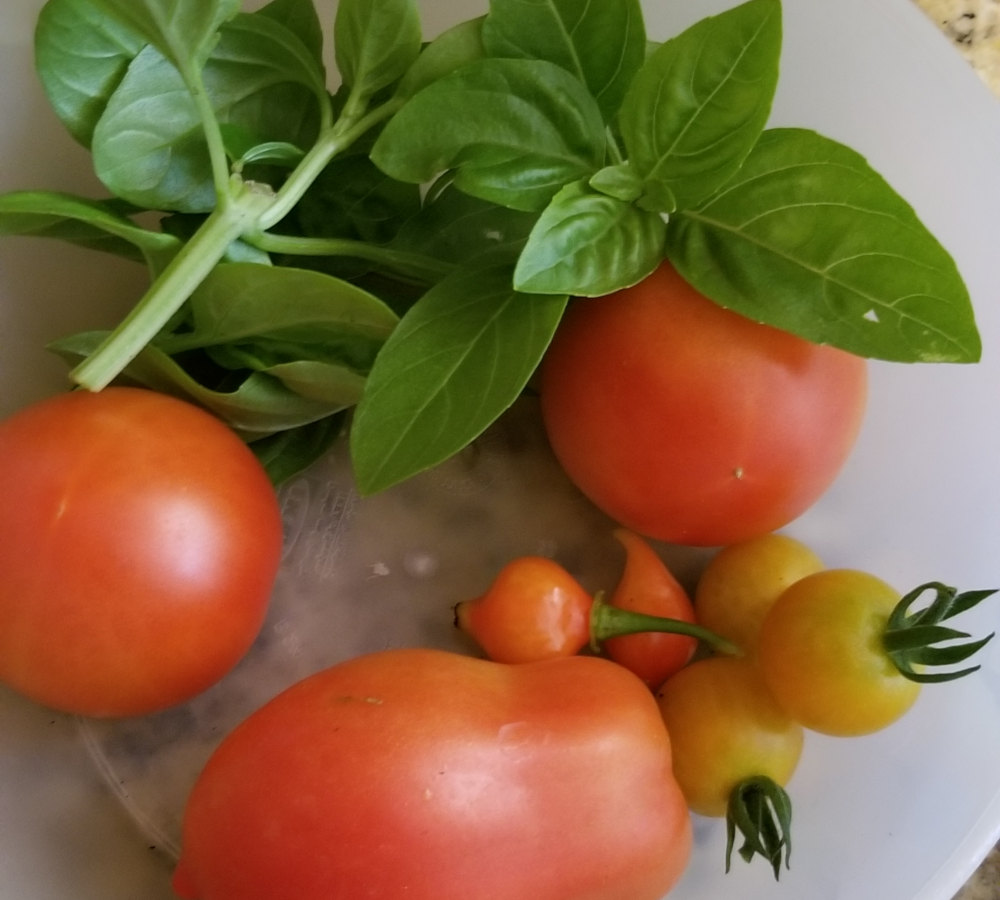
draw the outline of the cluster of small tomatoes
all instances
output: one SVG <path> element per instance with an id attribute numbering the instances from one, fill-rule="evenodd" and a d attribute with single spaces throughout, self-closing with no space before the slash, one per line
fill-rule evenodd
<path id="1" fill-rule="evenodd" d="M 653 690 L 671 742 L 673 772 L 693 813 L 727 818 L 731 837 L 738 828 L 745 841 L 739 852 L 748 861 L 757 853 L 770 861 L 776 878 L 789 857 L 791 802 L 784 789 L 799 763 L 806 729 L 840 737 L 872 733 L 899 719 L 914 704 L 923 682 L 961 677 L 976 667 L 931 674 L 928 667 L 962 662 L 990 639 L 970 640 L 945 648 L 929 646 L 939 640 L 970 637 L 938 624 L 994 592 L 958 592 L 939 583 L 922 585 L 904 597 L 880 578 L 860 570 L 826 568 L 814 549 L 786 534 L 770 533 L 723 547 L 709 560 L 691 597 L 648 542 L 629 530 L 614 532 L 627 551 L 623 574 L 609 598 L 591 595 L 560 563 L 531 555 L 509 561 L 483 596 L 457 604 L 455 621 L 491 659 L 516 665 L 588 651 L 601 653 L 633 672 Z M 915 612 L 911 608 L 927 593 L 935 598 Z"/>

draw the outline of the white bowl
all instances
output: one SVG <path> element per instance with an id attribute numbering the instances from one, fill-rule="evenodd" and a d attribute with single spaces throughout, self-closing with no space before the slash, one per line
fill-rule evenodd
<path id="1" fill-rule="evenodd" d="M 814 545 L 829 564 L 865 567 L 903 588 L 936 578 L 967 588 L 1000 586 L 1000 415 L 1000 308 L 995 300 L 998 211 L 1000 207 L 1000 107 L 966 64 L 908 0 L 786 0 L 783 71 L 772 122 L 815 128 L 860 150 L 910 202 L 955 257 L 972 293 L 985 346 L 983 362 L 974 366 L 874 366 L 870 412 L 856 452 L 834 488 L 788 531 Z M 1000 644 L 981 654 L 982 670 L 971 678 L 924 691 L 915 709 L 902 722 L 872 737 L 836 740 L 809 735 L 801 767 L 790 786 L 796 811 L 793 865 L 776 888 L 766 865 L 737 866 L 728 877 L 722 873 L 723 824 L 697 820 L 695 857 L 671 900 L 763 899 L 780 895 L 808 900 L 950 900 L 1000 835 Z M 25 900 L 168 900 L 170 815 L 154 807 L 150 785 L 183 785 L 193 763 L 168 754 L 130 757 L 105 725 L 87 732 L 112 771 L 99 771 L 75 721 L 0 690 L 0 896 Z M 67 332 L 113 324 L 144 280 L 140 271 L 102 256 L 41 240 L 0 239 L 1 414 L 65 387 L 65 368 L 42 348 L 46 341 Z M 6 0 L 0 9 L 0 190 L 33 187 L 99 193 L 83 150 L 73 144 L 49 110 L 32 72 L 31 31 L 42 0 Z M 465 470 L 439 472 L 367 510 L 352 506 L 337 546 L 352 548 L 354 575 L 368 567 L 390 593 L 393 575 L 434 585 L 450 560 L 450 586 L 474 584 L 484 557 L 473 555 L 457 573 L 453 562 L 473 545 L 440 546 L 412 536 L 444 513 L 430 499 L 443 481 L 471 477 Z M 327 500 L 346 496 L 330 486 L 343 471 L 331 462 L 285 493 L 286 514 L 312 516 L 309 534 L 342 520 Z M 724 0 L 649 1 L 646 18 L 651 37 L 668 37 L 689 23 L 734 5 Z M 270 651 L 248 661 L 240 676 L 287 678 L 315 661 L 297 642 L 295 619 L 271 620 L 269 637 L 298 658 L 274 676 Z M 284 589 L 293 592 L 288 571 L 308 569 L 322 582 L 328 562 L 307 539 L 288 549 Z M 486 8 L 485 3 L 424 1 L 427 31 Z M 390 640 L 448 640 L 440 624 L 406 622 Z M 387 508 L 417 525 L 373 535 L 369 527 Z M 998 608 L 988 605 L 965 620 L 975 631 L 991 631 Z M 342 655 L 377 642 L 354 631 L 332 650 Z M 521 541 L 542 542 L 556 520 L 537 524 Z M 490 527 L 511 531 L 510 501 Z M 491 489 L 472 476 L 468 497 Z M 216 697 L 238 694 L 236 678 Z M 575 532 L 568 541 L 586 543 L 589 535 Z M 513 545 L 497 544 L 489 552 L 497 556 Z M 162 767 L 138 771 L 129 761 Z M 506 466 L 504 449 L 491 465 Z"/>

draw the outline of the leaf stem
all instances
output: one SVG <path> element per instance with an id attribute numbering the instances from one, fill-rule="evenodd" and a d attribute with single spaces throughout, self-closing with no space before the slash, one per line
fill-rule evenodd
<path id="1" fill-rule="evenodd" d="M 334 156 L 353 143 L 369 129 L 393 114 L 404 101 L 395 98 L 355 119 L 342 118 L 322 134 L 276 194 L 260 192 L 228 173 L 228 161 L 218 123 L 205 92 L 200 73 L 187 72 L 186 80 L 200 112 L 211 157 L 217 193 L 217 206 L 196 233 L 164 269 L 137 304 L 92 354 L 70 373 L 70 378 L 83 388 L 95 391 L 107 386 L 159 332 L 220 260 L 234 239 L 247 235 L 259 241 L 263 233 L 286 216 Z"/>
<path id="2" fill-rule="evenodd" d="M 224 255 L 230 244 L 249 228 L 273 199 L 271 195 L 257 193 L 245 188 L 230 195 L 228 201 L 215 209 L 195 234 L 181 249 L 128 314 L 87 359 L 71 371 L 70 378 L 83 388 L 96 392 L 106 386 L 129 364 L 164 326 Z"/>
<path id="3" fill-rule="evenodd" d="M 201 67 L 197 65 L 189 65 L 184 68 L 182 74 L 199 116 L 209 156 L 218 206 L 224 206 L 231 200 L 229 161 L 219 122 L 205 86 Z"/>
<path id="4" fill-rule="evenodd" d="M 330 128 L 322 133 L 277 192 L 274 203 L 259 220 L 258 227 L 261 232 L 267 231 L 287 216 L 332 159 L 339 153 L 350 146 L 368 130 L 395 113 L 403 103 L 403 99 L 393 98 L 382 105 L 357 118 L 342 117 Z"/>
<path id="5" fill-rule="evenodd" d="M 310 238 L 264 232 L 246 236 L 246 242 L 265 252 L 304 256 L 340 256 L 361 259 L 380 264 L 394 273 L 422 282 L 435 283 L 455 270 L 454 265 L 428 256 L 352 239 L 336 238 Z"/>

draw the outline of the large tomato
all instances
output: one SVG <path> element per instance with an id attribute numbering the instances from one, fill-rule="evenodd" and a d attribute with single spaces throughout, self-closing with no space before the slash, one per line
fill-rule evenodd
<path id="1" fill-rule="evenodd" d="M 226 426 L 204 411 L 179 400 L 138 388 L 109 388 L 99 393 L 75 392 L 52 397 L 12 415 L 0 427 L 0 680 L 39 702 L 66 711 L 96 716 L 142 714 L 183 701 L 218 680 L 247 651 L 262 623 L 281 554 L 281 516 L 274 490 L 253 454 Z"/>
<path id="2" fill-rule="evenodd" d="M 670 742 L 651 692 L 626 669 L 601 658 L 576 656 L 513 666 L 437 650 L 406 649 L 367 654 L 338 664 L 292 686 L 249 717 L 220 744 L 194 786 L 185 812 L 181 856 L 173 881 L 177 894 L 192 900 L 353 900 L 364 897 L 390 900 L 659 900 L 677 880 L 689 859 L 692 826 L 684 798 L 671 773 Z"/>
<path id="3" fill-rule="evenodd" d="M 543 418 L 554 452 L 571 479 L 598 506 L 623 525 L 648 536 L 677 544 L 724 545 L 778 529 L 802 513 L 831 485 L 855 442 L 866 404 L 866 361 L 835 348 L 820 346 L 721 308 L 688 285 L 669 264 L 636 286 L 602 298 L 575 300 L 567 313 L 543 363 L 540 384 Z"/>

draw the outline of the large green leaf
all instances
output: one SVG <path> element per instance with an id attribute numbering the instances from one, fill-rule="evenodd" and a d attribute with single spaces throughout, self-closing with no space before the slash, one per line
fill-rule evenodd
<path id="1" fill-rule="evenodd" d="M 549 343 L 565 307 L 566 297 L 521 294 L 512 290 L 510 268 L 501 266 L 483 269 L 461 269 L 435 286 L 408 312 L 379 355 L 354 418 L 351 435 L 351 453 L 360 490 L 371 494 L 444 461 L 473 440 L 513 403 L 530 378 Z"/>
<path id="2" fill-rule="evenodd" d="M 766 125 L 778 79 L 782 32 L 780 0 L 753 0 L 717 16 L 706 18 L 654 51 L 633 82 L 621 109 L 621 130 L 631 165 L 645 182 L 646 206 L 669 213 L 701 201 L 734 174 Z"/>
<path id="3" fill-rule="evenodd" d="M 0 195 L 0 235 L 42 236 L 61 240 L 91 249 L 104 251 L 130 259 L 147 263 L 154 272 L 161 270 L 179 250 L 182 241 L 171 235 L 145 229 L 117 211 L 115 203 L 90 200 L 59 192 L 37 191 L 21 191 Z"/>
<path id="4" fill-rule="evenodd" d="M 136 57 L 119 87 L 109 100 L 105 113 L 97 124 L 93 137 L 94 171 L 108 190 L 138 206 L 183 212 L 206 212 L 215 207 L 216 196 L 209 156 L 205 145 L 201 119 L 183 79 L 171 62 L 152 46 L 148 46 Z"/>
<path id="5" fill-rule="evenodd" d="M 565 70 L 547 61 L 518 59 L 487 59 L 467 64 L 416 93 L 388 123 L 373 147 L 372 160 L 390 176 L 415 183 L 428 183 L 445 171 L 455 170 L 454 186 L 472 195 L 516 209 L 539 211 L 568 182 L 592 173 L 602 166 L 606 147 L 605 129 L 599 108 L 585 87 Z"/>
<path id="6" fill-rule="evenodd" d="M 323 27 L 313 0 L 272 0 L 257 11 L 256 16 L 277 21 L 288 31 L 296 35 L 308 52 L 311 65 L 324 67 L 324 40 Z"/>
<path id="7" fill-rule="evenodd" d="M 357 286 L 320 272 L 284 266 L 261 266 L 254 263 L 225 263 L 217 266 L 194 292 L 188 302 L 189 330 L 158 339 L 158 345 L 171 352 L 261 340 L 265 337 L 298 345 L 313 344 L 318 348 L 316 358 L 324 358 L 346 342 L 360 341 L 367 347 L 380 345 L 396 327 L 398 318 L 381 300 Z"/>
<path id="8" fill-rule="evenodd" d="M 95 126 L 103 113 L 109 99 L 125 75 L 131 61 L 146 43 L 143 36 L 135 30 L 108 16 L 90 0 L 49 0 L 39 12 L 35 33 L 35 64 L 41 84 L 54 111 L 73 137 L 84 146 L 90 146 Z"/>
<path id="9" fill-rule="evenodd" d="M 577 0 L 493 0 L 483 27 L 483 40 L 488 54 L 498 57 L 545 59 L 558 65 L 576 76 L 596 99 L 606 119 L 611 120 L 617 111 L 633 77 L 644 61 L 646 49 L 646 36 L 640 0 L 605 0 L 581 3 Z"/>
<path id="10" fill-rule="evenodd" d="M 459 23 L 443 32 L 423 47 L 419 56 L 410 67 L 402 79 L 396 92 L 399 97 L 410 97 L 421 89 L 465 64 L 484 58 L 485 52 L 482 41 L 482 17 L 476 17 Z"/>
<path id="11" fill-rule="evenodd" d="M 349 90 L 350 103 L 360 107 L 375 93 L 393 84 L 403 76 L 420 53 L 422 31 L 414 0 L 341 0 L 338 6 L 334 29 L 336 62 L 344 83 Z"/>
<path id="12" fill-rule="evenodd" d="M 242 0 L 89 0 L 96 8 L 104 11 L 106 15 L 139 34 L 173 63 L 180 70 L 190 72 L 193 67 L 200 67 L 211 51 L 220 27 L 239 12 Z"/>
<path id="13" fill-rule="evenodd" d="M 169 60 L 150 46 L 136 57 L 108 105 L 92 136 L 95 171 L 110 191 L 140 206 L 184 212 L 206 212 L 215 207 L 216 191 L 200 113 L 183 78 Z M 320 105 L 327 102 L 322 72 L 293 32 L 258 15 L 241 15 L 226 25 L 202 75 L 217 119 L 265 141 L 308 144 L 316 137 Z"/>
<path id="14" fill-rule="evenodd" d="M 668 226 L 668 256 L 684 277 L 705 294 L 747 316 L 865 356 L 905 362 L 976 361 L 982 351 L 968 292 L 951 256 L 920 221 L 912 208 L 855 150 L 808 130 L 776 129 L 765 132 L 737 176 L 724 189 L 697 208 L 673 216 Z"/>

